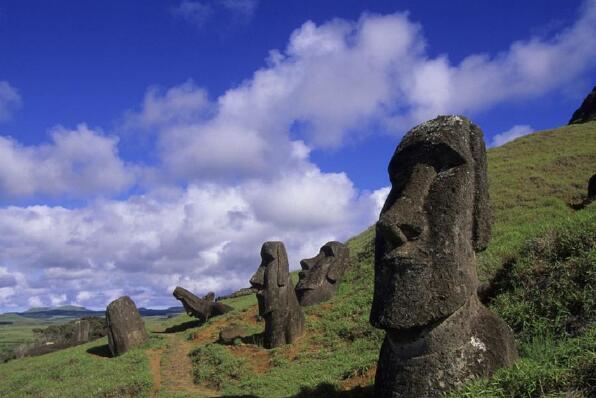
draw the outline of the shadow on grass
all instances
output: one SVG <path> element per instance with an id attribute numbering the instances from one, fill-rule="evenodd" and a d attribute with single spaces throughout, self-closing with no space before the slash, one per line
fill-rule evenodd
<path id="1" fill-rule="evenodd" d="M 97 346 L 89 348 L 86 352 L 93 355 L 102 357 L 107 358 L 111 358 L 112 356 L 111 352 L 108 345 L 106 343 L 105 345 Z"/>
<path id="2" fill-rule="evenodd" d="M 352 390 L 344 391 L 338 390 L 336 386 L 328 383 L 324 383 L 312 388 L 302 388 L 298 394 L 291 397 L 292 398 L 374 398 L 374 386 L 360 387 L 356 387 Z M 226 395 L 222 398 L 265 398 L 253 395 Z"/>
<path id="3" fill-rule="evenodd" d="M 355 387 L 354 389 L 345 391 L 339 390 L 333 385 L 328 383 L 324 383 L 312 388 L 302 388 L 300 392 L 291 398 L 374 398 L 374 386 L 360 387 Z"/>
<path id="4" fill-rule="evenodd" d="M 154 332 L 157 333 L 175 333 L 185 331 L 189 329 L 198 327 L 203 326 L 204 322 L 200 320 L 191 320 L 193 321 L 189 321 L 176 325 L 167 328 L 162 332 Z"/>

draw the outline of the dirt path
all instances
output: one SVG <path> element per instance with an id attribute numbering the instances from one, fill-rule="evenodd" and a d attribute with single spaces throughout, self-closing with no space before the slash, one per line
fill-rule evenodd
<path id="1" fill-rule="evenodd" d="M 166 336 L 168 346 L 164 349 L 148 351 L 151 372 L 153 379 L 154 385 L 151 397 L 156 398 L 160 396 L 160 392 L 177 393 L 199 398 L 214 397 L 219 397 L 217 391 L 198 385 L 194 384 L 192 372 L 192 364 L 188 354 L 192 348 L 191 344 L 185 340 L 183 334 L 170 334 Z"/>

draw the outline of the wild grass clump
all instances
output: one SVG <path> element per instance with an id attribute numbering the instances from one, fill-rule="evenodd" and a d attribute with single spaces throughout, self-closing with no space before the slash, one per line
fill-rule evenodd
<path id="1" fill-rule="evenodd" d="M 587 211 L 579 213 L 574 217 L 545 231 L 536 237 L 527 240 L 519 255 L 512 259 L 501 274 L 493 281 L 497 295 L 491 303 L 492 308 L 513 328 L 519 340 L 528 341 L 539 336 L 551 336 L 556 337 L 577 335 L 596 321 L 596 211 Z"/>
<path id="2" fill-rule="evenodd" d="M 196 349 L 189 354 L 193 363 L 193 375 L 196 384 L 206 384 L 211 387 L 219 389 L 227 382 L 241 379 L 246 373 L 246 360 L 234 357 L 224 346 L 217 344 L 209 344 Z"/>
<path id="3" fill-rule="evenodd" d="M 521 350 L 522 358 L 511 367 L 498 370 L 490 379 L 478 380 L 468 383 L 461 389 L 449 395 L 449 398 L 482 398 L 486 397 L 521 398 L 535 398 L 548 396 L 593 397 L 596 393 L 596 329 L 592 328 L 581 337 L 558 340 L 537 338 L 529 342 L 522 344 Z"/>

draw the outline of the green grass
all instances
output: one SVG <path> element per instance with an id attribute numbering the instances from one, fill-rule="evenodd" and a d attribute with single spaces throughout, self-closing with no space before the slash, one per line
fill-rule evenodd
<path id="1" fill-rule="evenodd" d="M 490 190 L 493 213 L 493 238 L 487 250 L 479 255 L 479 275 L 482 280 L 491 281 L 495 291 L 490 307 L 512 326 L 519 344 L 521 359 L 514 367 L 500 370 L 490 379 L 472 381 L 451 394 L 451 398 L 474 397 L 587 397 L 595 393 L 596 345 L 594 287 L 596 275 L 596 203 L 576 212 L 568 205 L 583 201 L 588 179 L 596 170 L 596 123 L 587 123 L 529 135 L 488 152 Z M 353 264 L 334 298 L 324 304 L 306 308 L 306 334 L 293 345 L 257 352 L 251 345 L 223 346 L 205 339 L 195 343 L 191 354 L 196 382 L 217 387 L 223 396 L 288 397 L 372 397 L 371 385 L 383 332 L 372 328 L 368 322 L 373 286 L 373 251 L 374 227 L 349 240 Z M 39 392 L 42 387 L 55 396 L 129 396 L 132 391 L 143 397 L 150 389 L 147 361 L 141 348 L 119 358 L 106 360 L 87 353 L 90 344 L 41 357 L 14 361 L 0 366 L 0 396 L 24 396 L 30 391 Z M 169 328 L 188 325 L 194 326 L 176 333 L 175 337 L 192 341 L 205 330 L 216 330 L 232 323 L 243 324 L 251 334 L 263 330 L 264 324 L 253 319 L 256 301 L 253 295 L 224 301 L 236 310 L 199 326 L 186 314 L 168 319 L 158 318 L 147 320 L 148 329 L 155 332 Z M 81 383 L 77 378 L 79 370 L 92 376 Z M 187 396 L 182 393 L 168 392 L 169 396 Z M 254 363 L 260 363 L 263 367 L 256 369 Z"/>
<path id="2" fill-rule="evenodd" d="M 100 355 L 106 355 L 107 339 L 103 338 L 94 342 L 42 356 L 11 361 L 1 366 L 0 377 L 0 396 L 4 398 L 20 398 L 24 396 L 45 398 L 90 397 L 147 397 L 153 384 L 149 374 L 148 362 L 144 351 L 148 347 L 160 346 L 161 342 L 159 338 L 153 337 L 146 347 L 135 349 L 118 358 L 107 358 Z"/>

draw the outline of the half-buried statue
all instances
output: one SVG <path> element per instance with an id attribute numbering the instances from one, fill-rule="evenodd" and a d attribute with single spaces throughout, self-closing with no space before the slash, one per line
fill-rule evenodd
<path id="1" fill-rule="evenodd" d="M 333 241 L 325 244 L 320 250 L 318 255 L 309 259 L 304 259 L 300 262 L 302 270 L 299 274 L 299 281 L 295 289 L 300 305 L 304 306 L 308 306 L 320 303 L 330 299 L 335 293 L 350 263 L 349 250 L 347 246 L 339 242 Z"/>
<path id="2" fill-rule="evenodd" d="M 485 148 L 482 131 L 468 120 L 457 116 L 441 116 L 416 127 L 406 134 L 390 161 L 389 172 L 392 187 L 376 225 L 374 294 L 370 320 L 374 327 L 386 330 L 386 336 L 381 349 L 375 381 L 375 398 L 416 397 L 438 397 L 468 379 L 489 375 L 498 368 L 509 365 L 517 358 L 512 332 L 504 322 L 480 303 L 477 294 L 476 253 L 486 247 L 490 238 L 490 220 Z"/>
<path id="3" fill-rule="evenodd" d="M 257 290 L 257 297 L 260 316 L 264 318 L 265 322 L 264 340 L 263 344 L 265 348 L 274 348 L 286 344 L 292 343 L 303 333 L 304 323 L 304 316 L 290 279 L 288 259 L 285 248 L 282 242 L 264 242 L 261 251 L 262 262 L 250 281 L 251 285 Z"/>

